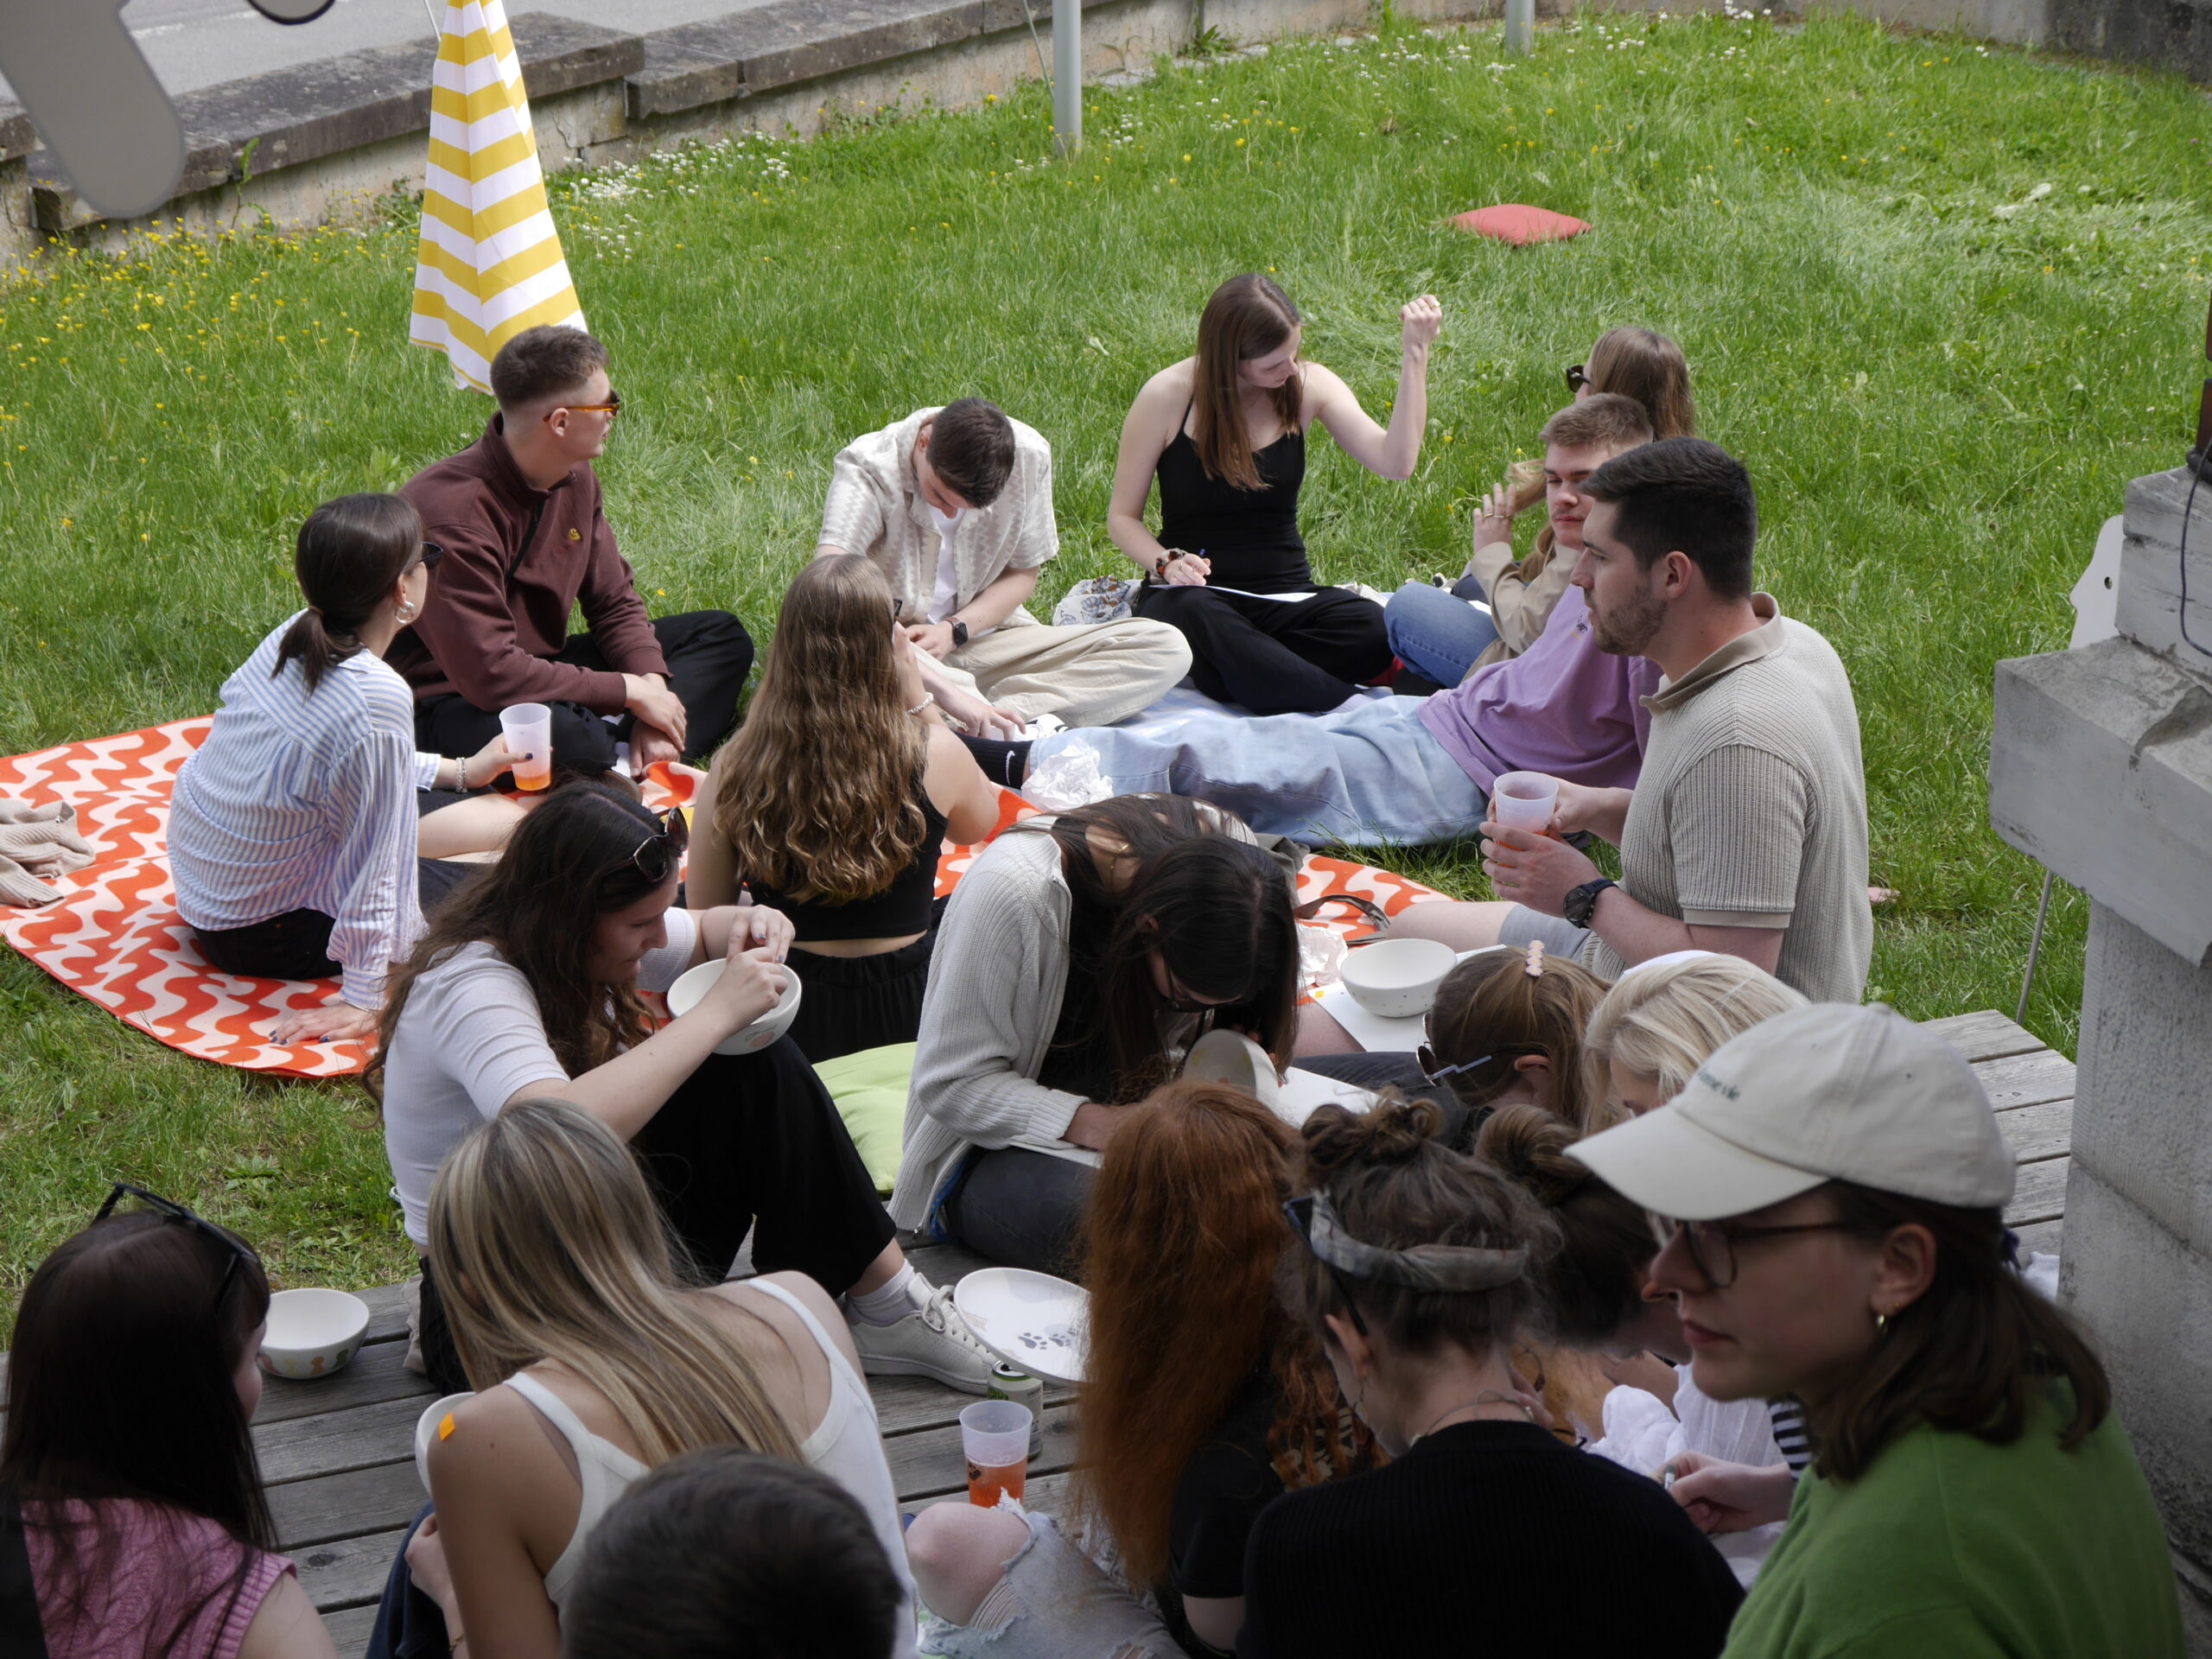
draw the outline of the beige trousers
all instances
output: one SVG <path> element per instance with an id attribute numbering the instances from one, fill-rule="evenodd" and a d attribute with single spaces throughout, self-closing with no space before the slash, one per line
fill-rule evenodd
<path id="1" fill-rule="evenodd" d="M 1162 623 L 1132 618 L 1097 625 L 1070 627 L 1019 624 L 1000 627 L 953 652 L 942 664 L 955 679 L 971 685 L 993 705 L 1011 709 L 1029 719 L 1051 712 L 1070 727 L 1110 725 L 1150 705 L 1184 678 L 1191 667 L 1191 649 L 1181 632 Z"/>

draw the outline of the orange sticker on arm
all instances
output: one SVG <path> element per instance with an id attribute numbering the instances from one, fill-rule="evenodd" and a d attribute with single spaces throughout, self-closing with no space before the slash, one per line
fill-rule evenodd
<path id="1" fill-rule="evenodd" d="M 454 1414 L 449 1412 L 442 1419 L 438 1426 L 437 1432 L 438 1439 L 442 1441 L 449 1438 L 454 1430 L 455 1425 Z"/>

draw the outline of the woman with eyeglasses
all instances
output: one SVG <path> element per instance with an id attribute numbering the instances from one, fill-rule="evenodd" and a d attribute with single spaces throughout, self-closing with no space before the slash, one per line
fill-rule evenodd
<path id="1" fill-rule="evenodd" d="M 980 842 L 998 823 L 1000 794 L 943 720 L 924 687 L 887 582 L 868 557 L 843 553 L 819 557 L 801 570 L 785 594 L 761 682 L 739 732 L 715 756 L 685 887 L 692 908 L 735 902 L 741 890 L 787 916 L 795 930 L 794 963 L 806 990 L 791 1039 L 812 1062 L 916 1039 L 935 937 L 937 867 L 944 842 Z"/>
<path id="2" fill-rule="evenodd" d="M 439 1164 L 477 1125 L 523 1099 L 560 1097 L 593 1114 L 639 1152 L 692 1269 L 709 1282 L 722 1279 L 750 1232 L 757 1269 L 802 1271 L 846 1301 L 856 1343 L 871 1372 L 923 1374 L 981 1394 L 994 1361 L 962 1325 L 947 1293 L 935 1291 L 906 1264 L 867 1170 L 814 1070 L 786 1037 L 748 1055 L 717 1054 L 716 1046 L 775 1007 L 785 982 L 790 923 L 765 907 L 673 908 L 687 830 L 680 811 L 659 817 L 617 788 L 581 780 L 554 791 L 517 830 L 500 860 L 454 894 L 395 980 L 370 1078 L 383 1103 L 387 1150 L 410 1241 L 427 1256 L 429 1196 Z M 420 1339 L 431 1376 L 450 1392 L 467 1388 L 442 1306 L 446 1294 L 426 1260 L 421 1294 Z M 687 969 L 715 958 L 728 965 L 696 1007 L 655 1029 L 639 993 L 664 991 Z"/>
<path id="3" fill-rule="evenodd" d="M 1515 1338 L 1539 1313 L 1539 1275 L 1560 1247 L 1558 1227 L 1520 1187 L 1438 1140 L 1435 1109 L 1418 1102 L 1357 1114 L 1324 1105 L 1306 1122 L 1289 1214 L 1298 1238 L 1288 1297 L 1334 1370 L 1343 1394 L 1393 1459 L 1383 1469 L 1285 1495 L 1260 1516 L 1249 1541 L 1240 1659 L 1467 1652 L 1476 1630 L 1484 1652 L 1629 1654 L 1707 1659 L 1719 1652 L 1742 1592 L 1725 1562 L 1656 1482 L 1571 1448 L 1535 1421 L 1508 1360 Z"/>
<path id="4" fill-rule="evenodd" d="M 335 1649 L 289 1560 L 276 1553 L 276 1536 L 248 1426 L 263 1389 L 257 1361 L 270 1294 L 260 1261 L 245 1241 L 166 1199 L 118 1183 L 91 1225 L 54 1249 L 29 1279 L 19 1306 L 6 1375 L 6 1428 L 0 1447 L 0 1651 L 42 1652 L 56 1659 L 334 1659 Z"/>
<path id="5" fill-rule="evenodd" d="M 979 1659 L 1198 1659 L 1233 1652 L 1243 1618 L 1246 1540 L 1254 1519 L 1281 1492 L 1341 1476 L 1376 1460 L 1345 1423 L 1334 1382 L 1309 1333 L 1286 1316 L 1275 1295 L 1293 1130 L 1247 1091 L 1187 1081 L 1167 1084 L 1141 1103 L 1105 1151 L 1084 1216 L 1080 1246 L 1090 1307 L 1073 1512 L 1104 1525 L 1125 1580 L 1111 1579 L 1048 1517 L 944 1504 L 917 1516 L 906 1538 L 922 1599 L 937 1619 L 925 1643 L 931 1654 Z M 978 1626 L 986 1604 L 1016 1618 L 995 1634 Z M 1156 1612 L 1125 1585 L 1150 1589 Z"/>
<path id="6" fill-rule="evenodd" d="M 1788 1524 L 1730 1633 L 1730 1659 L 1851 1659 L 1926 1655 L 1967 1659 L 2178 1659 L 2186 1648 L 2173 1568 L 2158 1510 L 2113 1407 L 2112 1387 L 2094 1351 L 2068 1318 L 2022 1280 L 2002 1213 L 2014 1193 L 2015 1164 L 1973 1068 L 1942 1039 L 1885 1007 L 1815 1004 L 1766 1020 L 1719 1048 L 1672 1103 L 1576 1145 L 1572 1154 L 1661 1223 L 1651 1283 L 1676 1298 L 1698 1386 L 1719 1401 L 1794 1395 L 1805 1402 L 1815 1459 L 1788 1503 Z M 1758 1500 L 1699 1470 L 1674 1481 L 1672 1497 L 1708 1529 L 1741 1524 Z"/>
<path id="7" fill-rule="evenodd" d="M 892 1213 L 899 1225 L 960 1240 L 998 1263 L 1062 1272 L 1100 1151 L 1150 1090 L 1175 1076 L 1187 1046 L 1211 1025 L 1240 1029 L 1283 1065 L 1296 1033 L 1299 950 L 1290 879 L 1237 819 L 1208 804 L 1172 796 L 1124 796 L 1015 826 L 979 855 L 948 905 L 925 996 Z"/>
<path id="8" fill-rule="evenodd" d="M 1540 460 L 1516 462 L 1500 484 L 1483 495 L 1473 518 L 1471 554 L 1461 578 L 1447 589 L 1426 582 L 1407 582 L 1386 606 L 1386 626 L 1394 652 L 1454 685 L 1476 668 L 1522 653 L 1536 640 L 1568 585 L 1574 559 L 1555 557 L 1555 532 L 1548 523 L 1538 531 L 1530 553 L 1516 562 L 1512 544 L 1513 519 L 1546 499 L 1546 477 Z M 1601 335 L 1583 361 L 1566 369 L 1566 383 L 1577 403 L 1600 393 L 1627 397 L 1642 406 L 1651 423 L 1653 439 L 1696 435 L 1696 417 L 1684 354 L 1675 340 L 1649 329 L 1623 326 Z M 1484 601 L 1489 612 L 1477 611 L 1468 601 Z M 1408 634 L 1419 641 L 1414 652 L 1406 649 Z"/>
<path id="9" fill-rule="evenodd" d="M 272 1036 L 278 1044 L 365 1038 L 374 1032 L 391 965 L 404 960 L 422 927 L 422 912 L 467 874 L 466 866 L 442 861 L 447 855 L 496 847 L 519 812 L 502 802 L 453 804 L 418 828 L 417 815 L 448 799 L 428 792 L 487 785 L 510 765 L 503 739 L 462 760 L 416 752 L 412 692 L 383 658 L 396 638 L 421 614 L 440 549 L 424 543 L 416 510 L 397 495 L 353 494 L 321 505 L 300 528 L 294 569 L 308 607 L 271 632 L 226 683 L 207 739 L 181 766 L 172 796 L 168 842 L 178 910 L 209 964 L 226 974 L 283 979 L 340 978 L 340 995 L 321 1005 L 292 1008 L 277 1017 Z"/>

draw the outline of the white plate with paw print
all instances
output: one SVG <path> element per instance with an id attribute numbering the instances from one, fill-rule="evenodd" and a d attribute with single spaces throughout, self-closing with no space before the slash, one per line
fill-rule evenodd
<path id="1" fill-rule="evenodd" d="M 969 1328 L 986 1346 L 1023 1371 L 1049 1382 L 1073 1384 L 1082 1382 L 1088 1312 L 1088 1292 L 1068 1281 L 1025 1269 L 995 1267 L 974 1271 L 957 1282 L 954 1305 Z"/>

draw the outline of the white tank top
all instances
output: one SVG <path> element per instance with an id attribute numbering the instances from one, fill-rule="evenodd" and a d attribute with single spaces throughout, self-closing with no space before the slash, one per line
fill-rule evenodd
<path id="1" fill-rule="evenodd" d="M 903 1590 L 893 1659 L 910 1659 L 916 1652 L 913 1580 L 908 1565 L 894 1488 L 883 1450 L 874 1407 L 864 1381 L 834 1344 L 814 1316 L 789 1291 L 756 1280 L 748 1287 L 775 1298 L 798 1316 L 823 1354 L 830 1376 L 830 1399 L 823 1418 L 799 1446 L 800 1459 L 836 1481 L 858 1501 L 870 1519 Z M 590 1533 L 631 1484 L 648 1472 L 648 1466 L 588 1429 L 572 1409 L 537 1380 L 520 1372 L 506 1381 L 563 1434 L 576 1457 L 582 1492 L 576 1522 L 569 1543 L 544 1578 L 546 1594 L 557 1610 L 562 1610 L 582 1563 Z"/>

